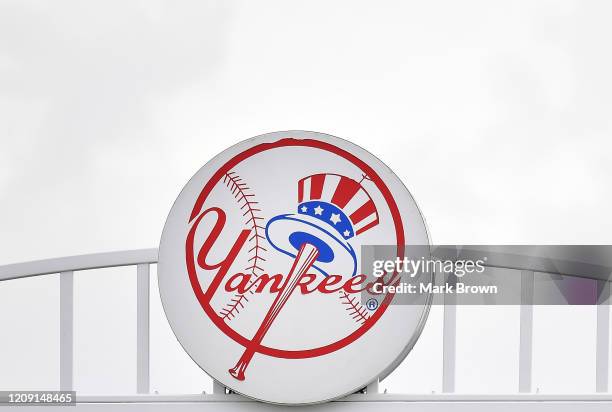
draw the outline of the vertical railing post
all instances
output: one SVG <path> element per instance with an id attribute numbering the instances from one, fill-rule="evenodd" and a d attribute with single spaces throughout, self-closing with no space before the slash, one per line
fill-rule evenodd
<path id="1" fill-rule="evenodd" d="M 148 394 L 150 389 L 150 347 L 149 342 L 150 338 L 149 321 L 150 264 L 139 264 L 137 267 L 137 393 L 142 394 Z"/>
<path id="2" fill-rule="evenodd" d="M 443 375 L 442 390 L 446 393 L 453 393 L 455 389 L 456 345 L 456 312 L 457 308 L 456 301 L 456 294 L 444 293 L 444 300 L 443 329 Z M 443 281 L 445 281 L 450 285 L 456 285 L 456 276 L 452 272 L 446 279 L 442 276 Z"/>
<path id="3" fill-rule="evenodd" d="M 534 284 L 534 272 L 525 270 L 521 272 L 521 296 L 520 319 L 520 333 L 519 356 L 519 392 L 527 393 L 532 391 L 532 353 L 533 349 L 532 345 L 533 341 L 533 306 Z"/>
<path id="4" fill-rule="evenodd" d="M 73 343 L 74 321 L 74 275 L 72 271 L 60 273 L 60 390 L 65 391 L 73 391 Z"/>
<path id="5" fill-rule="evenodd" d="M 596 392 L 608 392 L 608 386 L 609 371 L 610 329 L 610 281 L 601 280 L 597 282 L 598 288 L 597 310 L 596 361 Z"/>

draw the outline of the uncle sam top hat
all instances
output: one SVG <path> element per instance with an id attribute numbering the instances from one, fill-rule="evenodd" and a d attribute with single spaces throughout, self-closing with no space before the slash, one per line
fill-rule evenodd
<path id="1" fill-rule="evenodd" d="M 319 254 L 313 266 L 326 276 L 331 274 L 346 275 L 345 268 L 350 268 L 350 275 L 355 276 L 357 269 L 357 260 L 355 251 L 348 241 L 375 226 L 379 223 L 379 216 L 373 200 L 360 183 L 348 177 L 330 173 L 322 173 L 305 177 L 298 182 L 298 201 L 297 214 L 284 214 L 274 217 L 268 221 L 265 232 L 269 244 L 280 252 L 295 258 L 301 246 L 305 243 L 310 243 L 319 250 Z M 343 273 L 336 273 L 338 268 L 342 268 Z"/>

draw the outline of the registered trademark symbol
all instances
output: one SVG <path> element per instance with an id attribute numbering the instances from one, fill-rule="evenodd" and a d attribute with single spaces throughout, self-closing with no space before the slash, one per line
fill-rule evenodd
<path id="1" fill-rule="evenodd" d="M 370 298 L 366 303 L 366 307 L 370 310 L 375 310 L 377 309 L 379 304 L 377 300 L 373 298 Z"/>

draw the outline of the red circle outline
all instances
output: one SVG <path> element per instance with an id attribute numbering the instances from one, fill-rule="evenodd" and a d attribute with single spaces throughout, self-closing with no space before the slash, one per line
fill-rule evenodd
<path id="1" fill-rule="evenodd" d="M 329 143 L 313 139 L 284 138 L 272 143 L 263 143 L 252 147 L 234 156 L 221 167 L 209 180 L 199 194 L 189 219 L 189 224 L 194 223 L 186 239 L 186 263 L 190 281 L 193 290 L 200 304 L 207 315 L 220 330 L 237 343 L 245 347 L 252 345 L 251 341 L 230 328 L 214 310 L 205 296 L 197 276 L 193 251 L 193 240 L 195 233 L 194 229 L 202 216 L 197 219 L 207 197 L 223 176 L 239 163 L 252 156 L 264 151 L 281 147 L 296 146 L 317 148 L 333 153 L 349 161 L 366 173 L 381 192 L 390 210 L 395 227 L 398 252 L 398 256 L 403 255 L 402 247 L 405 238 L 401 216 L 391 192 L 376 172 L 358 157 L 340 148 Z M 385 312 L 394 295 L 387 294 L 380 307 L 363 325 L 349 335 L 333 343 L 316 348 L 303 350 L 285 350 L 259 345 L 254 349 L 259 353 L 279 358 L 296 359 L 316 357 L 331 353 L 340 349 L 355 341 L 369 330 Z"/>

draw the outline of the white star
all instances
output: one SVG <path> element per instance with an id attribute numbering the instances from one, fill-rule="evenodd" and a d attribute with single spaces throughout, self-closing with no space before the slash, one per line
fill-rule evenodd
<path id="1" fill-rule="evenodd" d="M 340 222 L 341 221 L 340 216 L 341 215 L 332 213 L 330 219 L 331 222 L 335 224 L 334 225 Z"/>
<path id="2" fill-rule="evenodd" d="M 322 215 L 322 213 L 324 209 L 320 207 L 320 205 L 318 206 L 314 209 L 315 213 L 315 215 Z"/>
<path id="3" fill-rule="evenodd" d="M 343 233 L 343 234 L 345 237 L 349 237 L 351 233 L 349 232 L 351 231 L 345 230 Z"/>
<path id="4" fill-rule="evenodd" d="M 308 210 L 306 206 L 302 206 L 301 211 L 304 213 L 308 211 L 306 210 Z"/>

